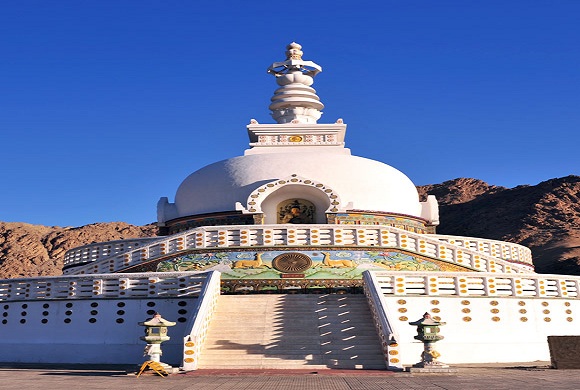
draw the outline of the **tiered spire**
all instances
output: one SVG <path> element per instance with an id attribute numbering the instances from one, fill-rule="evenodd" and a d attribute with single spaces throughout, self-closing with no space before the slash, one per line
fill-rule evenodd
<path id="1" fill-rule="evenodd" d="M 316 123 L 323 113 L 321 111 L 324 107 L 312 86 L 314 75 L 322 71 L 322 67 L 311 61 L 303 61 L 302 56 L 301 45 L 294 42 L 287 46 L 286 56 L 286 60 L 282 62 L 275 62 L 268 69 L 268 73 L 273 74 L 276 78 L 276 82 L 280 87 L 275 91 L 274 95 L 271 99 L 272 103 L 269 107 L 272 112 L 272 116 L 278 124 L 289 123 Z"/>

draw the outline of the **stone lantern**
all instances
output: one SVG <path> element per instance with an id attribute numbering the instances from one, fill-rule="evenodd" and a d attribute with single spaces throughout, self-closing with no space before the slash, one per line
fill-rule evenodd
<path id="1" fill-rule="evenodd" d="M 176 323 L 163 319 L 159 313 L 156 313 L 150 320 L 138 323 L 142 326 L 145 326 L 145 336 L 141 336 L 140 339 L 147 342 L 144 352 L 144 356 L 149 355 L 149 361 L 160 363 L 160 358 L 162 354 L 162 351 L 160 346 L 162 342 L 169 340 L 171 338 L 167 335 L 168 327 L 176 325 Z"/>
<path id="2" fill-rule="evenodd" d="M 421 355 L 421 361 L 412 367 L 434 369 L 448 368 L 449 366 L 437 360 L 440 355 L 441 354 L 434 349 L 434 343 L 445 338 L 439 334 L 440 326 L 445 325 L 445 322 L 439 322 L 434 320 L 429 313 L 425 313 L 421 319 L 414 322 L 409 322 L 410 325 L 417 326 L 417 334 L 414 338 L 424 343 L 424 350 Z"/>

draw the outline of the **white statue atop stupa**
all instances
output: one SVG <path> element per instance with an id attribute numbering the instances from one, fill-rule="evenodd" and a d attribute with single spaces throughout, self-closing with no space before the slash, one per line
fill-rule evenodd
<path id="1" fill-rule="evenodd" d="M 303 53 L 301 50 L 302 46 L 294 42 L 287 46 L 286 57 L 286 61 L 273 63 L 268 69 L 268 73 L 273 74 L 276 78 L 276 82 L 280 87 L 275 91 L 274 95 L 271 99 L 272 103 L 269 107 L 272 112 L 272 116 L 278 124 L 289 123 L 316 123 L 323 113 L 321 111 L 324 107 L 315 91 L 311 86 L 314 82 L 313 78 L 323 69 L 318 65 L 311 61 L 306 61 L 302 60 Z"/>

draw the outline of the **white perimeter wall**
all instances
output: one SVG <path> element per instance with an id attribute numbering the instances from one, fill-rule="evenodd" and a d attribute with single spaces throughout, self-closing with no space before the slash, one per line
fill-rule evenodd
<path id="1" fill-rule="evenodd" d="M 178 323 L 169 329 L 170 340 L 162 344 L 163 355 L 161 361 L 177 366 L 181 365 L 183 354 L 183 338 L 188 325 L 197 309 L 198 298 L 186 297 L 171 299 L 110 299 L 51 301 L 17 301 L 0 303 L 0 329 L 3 333 L 0 351 L 0 362 L 45 363 L 114 364 L 139 365 L 148 359 L 142 355 L 146 344 L 138 338 L 144 335 L 144 327 L 137 324 L 153 317 L 148 312 L 157 311 L 166 319 Z"/>
<path id="2" fill-rule="evenodd" d="M 392 296 L 384 296 L 387 307 L 389 321 L 399 336 L 400 355 L 403 365 L 409 365 L 419 362 L 423 344 L 415 339 L 416 327 L 407 323 L 421 319 L 425 312 L 429 312 L 433 317 L 437 316 L 447 324 L 441 327 L 441 333 L 445 338 L 434 345 L 441 354 L 440 361 L 453 364 L 467 363 L 518 362 L 549 361 L 550 357 L 546 336 L 555 335 L 580 335 L 580 300 L 570 299 L 501 297 Z"/>

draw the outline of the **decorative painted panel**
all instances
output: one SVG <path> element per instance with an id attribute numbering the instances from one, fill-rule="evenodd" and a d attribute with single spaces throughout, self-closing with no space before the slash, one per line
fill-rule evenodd
<path id="1" fill-rule="evenodd" d="M 156 271 L 161 272 L 215 270 L 222 273 L 222 279 L 332 279 L 348 280 L 362 279 L 362 273 L 366 270 L 421 271 L 466 271 L 467 269 L 456 265 L 395 250 L 381 251 L 332 250 L 325 251 L 314 250 L 291 250 L 266 251 L 262 252 L 250 251 L 232 251 L 193 253 L 164 260 L 157 264 Z"/>

